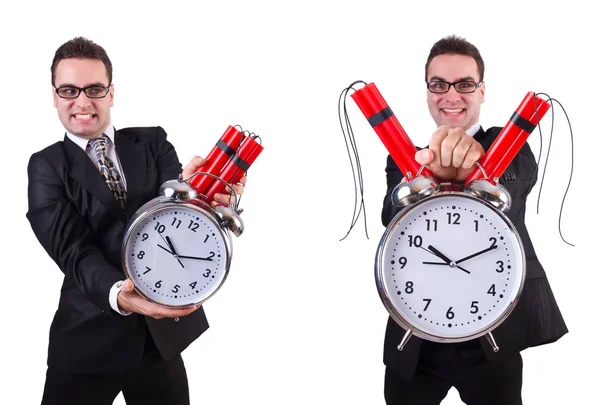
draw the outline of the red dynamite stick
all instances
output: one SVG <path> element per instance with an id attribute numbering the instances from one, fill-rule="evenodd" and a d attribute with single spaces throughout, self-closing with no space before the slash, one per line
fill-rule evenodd
<path id="1" fill-rule="evenodd" d="M 533 92 L 529 91 L 507 124 L 501 131 L 480 162 L 488 177 L 489 181 L 495 184 L 495 179 L 500 177 L 512 161 L 542 118 L 551 106 L 547 101 L 535 96 Z M 466 185 L 475 180 L 485 178 L 482 172 L 476 169 L 465 182 Z"/>
<path id="2" fill-rule="evenodd" d="M 232 126 L 228 127 L 213 149 L 209 153 L 206 158 L 207 162 L 203 166 L 198 169 L 198 172 L 203 172 L 218 175 L 231 156 L 235 156 L 235 151 L 239 146 L 243 140 L 244 136 L 241 132 Z M 189 183 L 198 193 L 203 194 L 216 179 L 205 175 L 197 175 L 190 179 Z"/>
<path id="3" fill-rule="evenodd" d="M 409 172 L 413 178 L 422 166 L 415 161 L 414 156 L 417 150 L 394 114 L 380 93 L 374 83 L 370 83 L 363 88 L 354 92 L 351 96 L 367 119 L 381 140 L 395 162 L 401 171 L 406 176 Z M 433 177 L 429 169 L 424 168 L 421 174 Z"/>
<path id="4" fill-rule="evenodd" d="M 251 137 L 246 137 L 236 153 L 225 166 L 219 174 L 219 177 L 226 182 L 230 184 L 235 184 L 240 180 L 264 148 Z M 215 181 L 205 194 L 210 202 L 213 200 L 214 194 L 221 193 L 227 194 L 225 184 L 219 181 Z"/>

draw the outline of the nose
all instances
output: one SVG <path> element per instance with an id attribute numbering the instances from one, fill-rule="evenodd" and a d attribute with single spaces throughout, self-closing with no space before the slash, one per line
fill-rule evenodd
<path id="1" fill-rule="evenodd" d="M 79 107 L 89 106 L 91 102 L 90 98 L 86 95 L 84 91 L 81 91 L 77 98 L 75 99 L 74 100 L 75 104 Z"/>
<path id="2" fill-rule="evenodd" d="M 451 86 L 450 87 L 449 91 L 445 93 L 444 98 L 449 101 L 459 101 L 461 98 L 461 94 L 457 92 L 454 86 L 455 85 Z"/>

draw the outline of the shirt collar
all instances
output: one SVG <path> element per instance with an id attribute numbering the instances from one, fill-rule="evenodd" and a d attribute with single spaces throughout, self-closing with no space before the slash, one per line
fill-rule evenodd
<path id="1" fill-rule="evenodd" d="M 465 130 L 465 132 L 466 134 L 472 137 L 478 132 L 481 127 L 482 126 L 478 123 Z"/>
<path id="2" fill-rule="evenodd" d="M 72 140 L 75 144 L 82 148 L 85 151 L 88 145 L 89 140 L 75 135 L 67 131 L 66 134 L 68 138 Z M 107 135 L 111 142 L 114 144 L 115 130 L 111 123 L 110 123 L 106 129 L 105 129 L 103 133 Z"/>

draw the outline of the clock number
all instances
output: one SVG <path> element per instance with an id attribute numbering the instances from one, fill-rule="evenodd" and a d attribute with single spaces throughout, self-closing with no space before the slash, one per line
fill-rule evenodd
<path id="1" fill-rule="evenodd" d="M 144 259 L 143 258 L 145 254 L 145 252 L 144 251 L 140 251 L 137 256 L 139 260 L 140 259 Z"/>
<path id="2" fill-rule="evenodd" d="M 210 269 L 206 269 L 206 272 L 202 275 L 206 278 L 210 276 L 211 272 L 211 270 Z"/>
<path id="3" fill-rule="evenodd" d="M 490 237 L 489 239 L 492 243 L 490 247 L 492 247 L 496 246 L 497 239 L 493 237 Z"/>
<path id="4" fill-rule="evenodd" d="M 448 219 L 448 224 L 451 224 L 460 225 L 460 221 L 459 223 L 460 218 L 460 214 L 458 213 L 447 213 Z M 451 219 L 454 218 L 454 220 Z"/>
<path id="5" fill-rule="evenodd" d="M 433 299 L 424 299 L 422 300 L 427 302 L 423 310 L 423 311 L 427 311 L 428 308 L 432 300 Z"/>
<path id="6" fill-rule="evenodd" d="M 192 289 L 196 288 L 197 282 L 195 281 L 189 284 L 189 285 Z"/>
<path id="7" fill-rule="evenodd" d="M 207 259 L 212 259 L 215 255 L 215 253 L 211 251 L 209 257 L 208 255 Z"/>
<path id="8" fill-rule="evenodd" d="M 401 267 L 402 270 L 405 266 L 407 262 L 407 261 L 406 257 L 400 257 L 398 261 Z"/>
<path id="9" fill-rule="evenodd" d="M 200 225 L 192 220 L 190 220 L 190 225 L 189 223 L 188 229 L 191 229 L 195 233 L 198 228 L 199 226 Z"/>
<path id="10" fill-rule="evenodd" d="M 495 284 L 492 284 L 488 291 L 487 292 L 487 293 L 492 295 L 495 296 L 496 294 L 495 288 Z"/>
<path id="11" fill-rule="evenodd" d="M 474 220 L 475 226 L 475 232 L 478 232 L 478 220 Z"/>
<path id="12" fill-rule="evenodd" d="M 408 294 L 412 294 L 414 291 L 414 287 L 413 289 L 414 283 L 411 281 L 407 281 L 406 283 L 405 292 Z"/>
<path id="13" fill-rule="evenodd" d="M 477 305 L 480 302 L 476 301 L 472 301 L 471 308 L 471 309 L 470 313 L 474 314 L 478 312 L 479 309 Z"/>
<path id="14" fill-rule="evenodd" d="M 146 233 L 145 232 L 142 236 L 142 241 L 144 241 L 148 239 L 149 235 Z"/>
<path id="15" fill-rule="evenodd" d="M 208 233 L 205 238 L 203 243 L 206 243 L 209 238 L 209 237 Z"/>
<path id="16" fill-rule="evenodd" d="M 151 271 L 151 268 L 150 268 L 146 266 L 146 270 L 147 269 L 144 273 L 143 271 L 143 274 L 146 274 Z"/>
<path id="17" fill-rule="evenodd" d="M 431 225 L 432 222 L 433 224 L 433 231 L 437 231 L 437 219 L 429 220 L 431 219 L 426 219 L 427 229 L 427 231 L 430 231 Z"/>
<path id="18" fill-rule="evenodd" d="M 157 222 L 154 229 L 155 230 L 162 234 L 165 230 L 165 226 L 160 224 L 161 223 Z"/>
<path id="19" fill-rule="evenodd" d="M 161 285 L 162 281 L 163 280 L 160 280 L 156 282 L 155 285 L 156 288 L 161 288 L 162 284 Z"/>
<path id="20" fill-rule="evenodd" d="M 503 262 L 504 261 L 498 261 L 495 263 L 499 265 L 499 269 L 496 269 L 496 272 L 501 273 L 504 271 Z"/>
<path id="21" fill-rule="evenodd" d="M 409 239 L 409 247 L 412 247 L 413 245 L 416 247 L 421 247 L 422 243 L 422 237 L 418 235 L 413 237 L 413 235 L 408 235 Z"/>
<path id="22" fill-rule="evenodd" d="M 171 290 L 173 293 L 177 293 L 178 292 L 180 287 L 179 285 L 175 285 L 173 289 Z"/>
<path id="23" fill-rule="evenodd" d="M 176 226 L 174 227 L 179 228 L 179 225 L 180 227 L 182 221 L 177 219 L 178 218 L 174 217 L 171 226 Z M 177 225 L 174 224 L 177 223 Z"/>
<path id="24" fill-rule="evenodd" d="M 447 312 L 446 315 L 447 319 L 452 319 L 456 316 L 455 315 L 452 311 L 452 308 L 454 307 L 450 307 Z"/>

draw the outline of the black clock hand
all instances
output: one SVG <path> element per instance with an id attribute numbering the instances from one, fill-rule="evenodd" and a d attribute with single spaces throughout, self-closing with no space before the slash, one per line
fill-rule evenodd
<path id="1" fill-rule="evenodd" d="M 176 249 L 175 249 L 173 244 L 172 243 L 170 238 L 168 237 L 170 236 L 166 236 L 166 241 L 172 251 L 173 251 L 174 255 L 177 255 Z"/>
<path id="2" fill-rule="evenodd" d="M 212 261 L 212 258 L 195 257 L 191 256 L 184 256 L 180 255 L 178 256 L 179 258 L 196 259 L 201 260 Z"/>
<path id="3" fill-rule="evenodd" d="M 475 253 L 456 261 L 457 264 L 465 261 L 482 254 L 492 250 L 496 249 L 498 246 L 494 244 L 494 245 Z"/>
<path id="4" fill-rule="evenodd" d="M 173 254 L 173 252 L 159 244 L 156 245 L 161 248 L 171 254 Z"/>
<path id="5" fill-rule="evenodd" d="M 178 261 L 182 268 L 185 268 L 183 264 L 176 253 L 176 252 L 173 245 L 172 244 L 169 237 L 167 235 L 166 239 L 164 238 L 160 232 L 159 233 L 160 237 L 167 243 L 171 250 L 170 252 Z M 158 246 L 166 250 L 165 248 L 159 245 Z"/>
<path id="6" fill-rule="evenodd" d="M 467 270 L 462 267 L 457 265 L 456 263 L 452 261 L 438 250 L 434 247 L 431 245 L 429 245 L 428 248 L 431 253 L 439 257 L 446 262 L 446 264 L 453 268 L 455 267 L 469 274 L 471 272 Z"/>
<path id="7" fill-rule="evenodd" d="M 431 245 L 429 245 L 428 248 L 433 254 L 439 257 L 443 260 L 449 265 L 453 262 L 452 261 L 438 250 L 434 247 Z"/>

